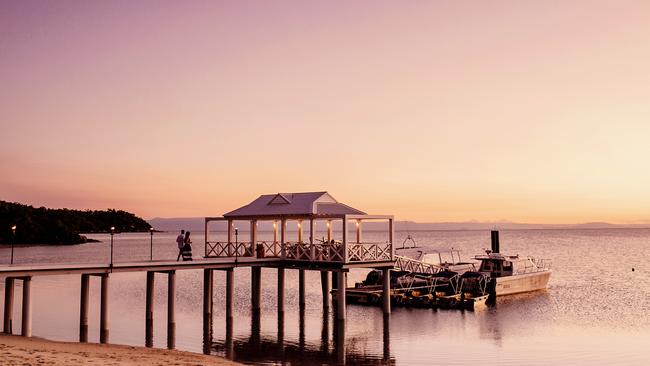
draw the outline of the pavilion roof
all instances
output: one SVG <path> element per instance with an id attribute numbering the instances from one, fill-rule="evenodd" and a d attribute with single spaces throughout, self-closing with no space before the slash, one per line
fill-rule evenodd
<path id="1" fill-rule="evenodd" d="M 354 215 L 365 215 L 365 213 L 359 210 L 338 202 L 328 193 L 324 191 L 322 192 L 280 193 L 263 195 L 246 205 L 237 209 L 224 214 L 224 217 L 233 218 L 240 217 L 279 216 L 337 216 L 349 214 Z"/>

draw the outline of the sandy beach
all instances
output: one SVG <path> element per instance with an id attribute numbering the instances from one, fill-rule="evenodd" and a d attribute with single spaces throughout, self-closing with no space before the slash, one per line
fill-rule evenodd
<path id="1" fill-rule="evenodd" d="M 239 364 L 219 357 L 172 350 L 117 345 L 87 344 L 51 341 L 39 338 L 26 338 L 18 336 L 0 335 L 0 364 L 5 365 L 140 365 L 144 364 L 153 365 L 239 365 Z"/>

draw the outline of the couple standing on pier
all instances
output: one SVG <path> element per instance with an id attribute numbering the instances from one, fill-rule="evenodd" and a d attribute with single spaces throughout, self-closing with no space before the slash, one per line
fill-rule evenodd
<path id="1" fill-rule="evenodd" d="M 190 236 L 190 232 L 188 231 L 181 230 L 181 233 L 177 236 L 176 240 L 179 251 L 178 257 L 176 258 L 178 262 L 182 256 L 183 261 L 192 261 L 192 252 Z"/>

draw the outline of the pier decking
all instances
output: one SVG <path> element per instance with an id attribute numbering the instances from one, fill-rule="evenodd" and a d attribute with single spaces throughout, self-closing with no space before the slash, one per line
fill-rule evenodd
<path id="1" fill-rule="evenodd" d="M 146 295 L 146 344 L 151 346 L 153 337 L 153 306 L 155 273 L 166 275 L 168 283 L 167 346 L 173 349 L 175 345 L 175 275 L 178 270 L 203 270 L 203 314 L 204 336 L 212 332 L 214 270 L 226 271 L 226 326 L 233 327 L 234 268 L 251 267 L 251 307 L 254 317 L 259 318 L 262 280 L 261 267 L 277 268 L 278 318 L 284 319 L 285 270 L 299 270 L 298 298 L 300 311 L 305 312 L 305 270 L 320 271 L 324 311 L 328 312 L 330 300 L 330 286 L 336 288 L 336 317 L 340 327 L 345 328 L 347 273 L 351 268 L 371 268 L 383 270 L 384 314 L 390 314 L 390 270 L 395 267 L 393 243 L 394 232 L 393 217 L 386 215 L 369 215 L 338 202 L 326 192 L 266 195 L 239 209 L 220 217 L 205 218 L 205 257 L 191 261 L 158 260 L 130 262 L 86 264 L 37 264 L 0 266 L 0 278 L 5 278 L 4 316 L 3 333 L 12 334 L 14 291 L 16 279 L 23 281 L 22 320 L 21 334 L 28 337 L 32 335 L 31 279 L 36 276 L 61 275 L 80 275 L 80 293 L 79 342 L 88 342 L 89 276 L 101 277 L 100 316 L 100 343 L 109 343 L 110 323 L 108 298 L 111 275 L 128 272 L 147 272 Z M 369 220 L 386 222 L 387 241 L 370 243 L 362 241 L 362 223 Z M 215 221 L 228 221 L 227 240 L 217 241 L 210 239 L 209 223 Z M 257 240 L 257 224 L 261 221 L 273 221 L 274 240 L 267 242 Z M 250 240 L 239 242 L 236 222 L 248 221 Z M 326 240 L 316 241 L 316 221 L 326 221 Z M 296 241 L 288 241 L 287 221 L 297 221 Z M 334 240 L 334 221 L 341 225 L 341 240 Z M 356 240 L 348 241 L 348 231 L 350 222 L 355 226 Z M 304 241 L 303 222 L 309 222 L 309 239 Z"/>

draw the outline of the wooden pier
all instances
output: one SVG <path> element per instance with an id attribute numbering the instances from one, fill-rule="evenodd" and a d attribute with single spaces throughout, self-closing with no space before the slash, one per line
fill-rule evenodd
<path id="1" fill-rule="evenodd" d="M 15 280 L 23 281 L 21 334 L 29 338 L 32 334 L 31 281 L 33 277 L 53 275 L 80 275 L 79 342 L 88 342 L 88 324 L 90 276 L 100 276 L 100 343 L 108 343 L 110 338 L 110 308 L 109 303 L 110 277 L 126 272 L 146 272 L 145 345 L 153 345 L 154 297 L 156 274 L 166 276 L 168 301 L 167 312 L 167 347 L 175 347 L 175 294 L 176 272 L 182 270 L 203 270 L 203 330 L 205 339 L 211 339 L 213 307 L 214 270 L 226 271 L 226 333 L 232 335 L 233 321 L 234 269 L 240 267 L 250 268 L 251 284 L 251 308 L 254 322 L 260 319 L 262 279 L 261 272 L 262 267 L 277 269 L 277 291 L 278 337 L 283 339 L 285 276 L 286 270 L 297 270 L 299 280 L 298 293 L 300 314 L 305 312 L 305 271 L 320 271 L 324 315 L 329 312 L 331 286 L 336 288 L 336 328 L 338 333 L 345 334 L 347 272 L 354 268 L 367 268 L 382 269 L 385 280 L 383 284 L 384 314 L 390 315 L 390 271 L 395 266 L 393 245 L 394 229 L 392 216 L 369 215 L 338 202 L 325 192 L 284 194 L 262 196 L 252 203 L 221 217 L 208 217 L 205 221 L 205 257 L 192 261 L 155 261 L 91 264 L 49 264 L 0 266 L 0 276 L 5 282 L 3 333 L 12 334 Z M 362 223 L 369 220 L 381 220 L 386 222 L 387 241 L 380 243 L 362 242 Z M 223 241 L 210 240 L 209 222 L 220 220 L 228 221 L 227 238 Z M 274 242 L 257 241 L 257 225 L 258 221 L 273 221 Z M 243 242 L 237 241 L 237 229 L 234 225 L 235 221 L 248 221 L 250 240 Z M 319 219 L 327 222 L 326 241 L 316 242 L 315 224 Z M 288 240 L 287 221 L 297 221 L 297 241 Z M 336 219 L 341 225 L 341 241 L 334 238 L 333 223 Z M 356 240 L 348 242 L 348 231 L 350 222 L 356 227 Z M 309 241 L 303 241 L 303 222 L 309 222 Z"/>

